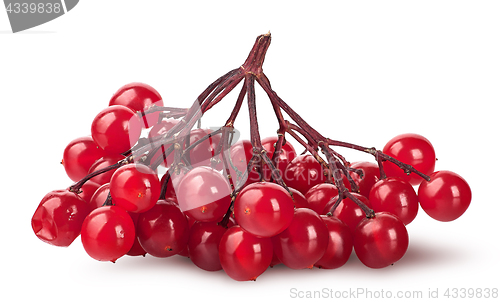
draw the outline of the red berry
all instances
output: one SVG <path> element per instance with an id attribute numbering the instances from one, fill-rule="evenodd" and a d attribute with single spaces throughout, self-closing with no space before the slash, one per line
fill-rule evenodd
<path id="1" fill-rule="evenodd" d="M 99 184 L 94 182 L 91 180 L 87 181 L 86 181 L 80 189 L 81 193 L 80 191 L 78 194 L 82 199 L 88 203 L 90 203 L 90 201 L 92 197 L 95 192 L 100 186 Z"/>
<path id="2" fill-rule="evenodd" d="M 427 175 L 428 175 L 434 171 L 436 157 L 434 149 L 430 141 L 421 135 L 408 133 L 399 135 L 390 140 L 383 148 L 383 153 L 384 153 L 404 163 L 411 165 L 417 170 Z M 383 164 L 384 170 L 389 177 L 398 177 L 414 185 L 418 185 L 422 182 L 423 178 L 414 173 L 408 175 L 400 168 L 396 164 L 386 161 Z"/>
<path id="3" fill-rule="evenodd" d="M 201 269 L 209 271 L 217 271 L 222 269 L 219 257 L 219 245 L 222 237 L 227 229 L 216 222 L 202 222 L 196 221 L 190 229 L 188 245 L 189 255 L 192 262 Z"/>
<path id="4" fill-rule="evenodd" d="M 80 233 L 84 219 L 88 214 L 90 210 L 88 204 L 80 197 L 76 194 L 67 190 L 56 190 L 50 192 L 44 196 L 36 210 L 31 220 L 32 228 L 36 236 L 41 240 L 47 243 L 57 246 L 69 246 Z"/>
<path id="5" fill-rule="evenodd" d="M 355 229 L 354 234 L 354 249 L 360 261 L 367 266 L 371 268 L 381 268 L 389 266 L 402 258 L 406 252 L 409 244 L 408 232 L 403 222 L 398 218 L 392 214 L 384 212 L 375 213 L 375 218 L 364 218 Z"/>
<path id="6" fill-rule="evenodd" d="M 100 158 L 104 155 L 103 151 L 94 141 L 89 135 L 85 137 L 81 137 L 74 140 L 69 143 L 64 150 L 62 163 L 68 176 L 74 181 L 78 181 L 87 175 L 90 167 Z"/>
<path id="7" fill-rule="evenodd" d="M 92 137 L 97 145 L 104 150 L 107 155 L 115 155 L 123 153 L 127 151 L 138 142 L 141 132 L 141 122 L 135 113 L 127 107 L 119 105 L 114 105 L 106 108 L 99 113 L 93 120 L 91 128 Z"/>
<path id="8" fill-rule="evenodd" d="M 349 172 L 352 178 L 359 187 L 359 193 L 365 197 L 369 198 L 369 194 L 372 187 L 380 178 L 380 173 L 378 165 L 374 163 L 370 162 L 357 162 L 352 164 L 351 163 L 351 168 L 360 169 L 363 171 L 363 177 L 360 177 L 356 172 Z"/>
<path id="9" fill-rule="evenodd" d="M 179 205 L 182 211 L 187 215 L 198 221 L 220 221 L 229 208 L 231 201 L 230 195 L 231 191 L 230 187 L 224 176 L 215 170 L 208 167 L 197 167 L 186 173 L 179 183 L 176 192 Z"/>
<path id="10" fill-rule="evenodd" d="M 338 196 L 338 190 L 336 186 L 332 184 L 328 183 L 322 183 L 315 186 L 308 190 L 305 196 L 308 205 L 307 207 L 313 210 L 319 214 L 324 214 L 323 212 L 327 204 L 333 199 Z"/>
<path id="11" fill-rule="evenodd" d="M 143 112 L 153 105 L 161 107 L 164 105 L 163 101 L 159 93 L 151 86 L 143 83 L 135 82 L 123 86 L 113 95 L 109 103 L 110 106 L 115 105 L 122 105 L 127 107 L 134 112 Z M 159 119 L 159 112 L 156 112 L 143 116 L 142 121 L 144 127 L 148 128 L 156 124 Z"/>
<path id="12" fill-rule="evenodd" d="M 99 187 L 94 193 L 91 198 L 89 202 L 89 206 L 90 210 L 91 211 L 104 205 L 109 194 L 109 188 L 110 184 L 106 183 Z"/>
<path id="13" fill-rule="evenodd" d="M 293 159 L 287 167 L 284 174 L 284 180 L 287 185 L 296 189 L 305 195 L 309 189 L 318 184 L 325 182 L 325 177 L 320 163 L 311 155 L 301 155 Z"/>
<path id="14" fill-rule="evenodd" d="M 375 212 L 388 212 L 393 214 L 403 221 L 404 224 L 406 225 L 413 221 L 417 215 L 419 206 L 418 205 L 419 200 L 412 185 L 399 178 L 388 177 L 388 178 L 379 181 L 373 186 L 369 196 L 371 207 Z"/>
<path id="15" fill-rule="evenodd" d="M 114 262 L 119 258 L 126 254 L 132 247 L 135 239 L 135 233 L 134 222 L 127 212 L 121 208 L 116 206 L 103 206 L 92 211 L 85 219 L 82 226 L 81 238 L 83 246 L 88 255 L 97 260 L 102 261 L 110 261 Z"/>
<path id="16" fill-rule="evenodd" d="M 450 171 L 437 171 L 430 175 L 431 180 L 422 182 L 418 190 L 418 195 L 421 207 L 429 216 L 439 221 L 443 221 L 445 222 L 454 220 L 461 216 L 467 209 L 471 203 L 472 195 L 471 190 L 467 182 L 459 175 Z"/>
<path id="17" fill-rule="evenodd" d="M 186 218 L 188 222 L 188 239 L 191 228 L 196 221 L 188 216 L 185 215 Z M 186 247 L 182 250 L 177 255 L 190 258 L 189 251 L 187 244 Z M 177 200 L 174 198 L 166 198 L 165 201 L 172 203 L 178 206 Z"/>
<path id="18" fill-rule="evenodd" d="M 277 265 L 282 264 L 282 263 L 276 255 L 276 252 L 275 254 L 273 250 L 273 256 L 270 266 L 271 268 Z"/>
<path id="19" fill-rule="evenodd" d="M 328 230 L 325 224 L 317 213 L 310 209 L 302 208 L 296 210 L 292 221 L 288 228 L 276 236 L 272 237 L 274 251 L 279 260 L 289 268 L 296 269 L 312 268 L 315 263 L 324 255 L 329 241 Z"/>
<path id="20" fill-rule="evenodd" d="M 149 254 L 155 257 L 169 257 L 177 254 L 185 249 L 188 241 L 189 231 L 188 221 L 177 205 L 172 202 L 164 200 L 160 200 L 153 208 L 139 215 L 137 223 L 137 236 L 140 243 L 144 250 Z"/>
<path id="21" fill-rule="evenodd" d="M 303 194 L 294 188 L 288 187 L 289 191 L 291 191 L 293 195 L 292 195 L 294 206 L 297 208 L 306 208 L 308 207 L 308 203 L 304 195 L 305 194 Z"/>
<path id="22" fill-rule="evenodd" d="M 256 236 L 263 237 L 272 237 L 284 231 L 290 224 L 294 215 L 294 206 L 293 201 L 289 193 L 282 187 L 274 183 L 264 182 L 260 182 L 251 184 L 242 189 L 235 200 L 234 207 L 234 213 L 236 221 L 240 226 L 248 232 Z"/>
<path id="23" fill-rule="evenodd" d="M 127 251 L 126 255 L 131 256 L 145 256 L 147 253 L 142 247 L 139 242 L 137 238 L 138 237 L 136 237 L 132 246 L 128 252 Z"/>
<path id="24" fill-rule="evenodd" d="M 316 262 L 314 266 L 325 269 L 333 269 L 341 267 L 348 261 L 353 249 L 352 235 L 349 227 L 336 217 L 331 216 L 321 215 L 321 218 L 328 228 L 329 236 L 327 249 L 321 259 Z"/>
<path id="25" fill-rule="evenodd" d="M 133 245 L 130 249 L 126 254 L 126 255 L 131 256 L 144 256 L 147 254 L 142 247 L 139 242 L 137 235 L 137 224 L 138 218 L 140 214 L 128 212 L 134 223 L 134 226 L 136 230 L 136 234 Z"/>
<path id="26" fill-rule="evenodd" d="M 144 212 L 152 208 L 158 200 L 161 192 L 161 186 L 157 174 L 149 167 L 142 164 L 135 164 L 127 164 L 117 169 L 113 175 L 110 182 L 110 191 L 114 204 L 121 207 L 129 212 L 140 213 Z"/>
<path id="27" fill-rule="evenodd" d="M 219 257 L 222 268 L 227 274 L 231 278 L 238 281 L 247 281 L 254 280 L 264 272 L 270 265 L 273 257 L 273 246 L 270 238 L 263 238 L 255 236 L 247 232 L 237 225 L 228 229 L 224 234 L 221 239 L 219 247 Z"/>

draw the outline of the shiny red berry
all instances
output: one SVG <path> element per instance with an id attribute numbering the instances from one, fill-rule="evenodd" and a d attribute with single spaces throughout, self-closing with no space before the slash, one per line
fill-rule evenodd
<path id="1" fill-rule="evenodd" d="M 189 231 L 188 221 L 177 205 L 172 202 L 164 200 L 160 200 L 153 208 L 139 215 L 137 223 L 137 236 L 140 243 L 144 250 L 149 254 L 155 257 L 169 257 L 178 254 L 185 249 L 188 241 Z"/>
<path id="2" fill-rule="evenodd" d="M 234 207 L 234 215 L 237 223 L 244 229 L 250 233 L 260 237 L 272 237 L 284 231 L 290 224 L 294 216 L 294 206 L 293 201 L 289 193 L 282 187 L 274 183 L 266 182 L 260 182 L 251 184 L 242 189 L 235 200 Z"/>
<path id="3" fill-rule="evenodd" d="M 270 265 L 273 257 L 273 246 L 270 238 L 264 238 L 255 236 L 247 232 L 237 225 L 228 229 L 221 238 L 219 248 L 219 257 L 221 265 L 226 274 L 233 279 L 239 281 L 249 281 L 254 280 L 264 272 Z"/>
<path id="4" fill-rule="evenodd" d="M 88 255 L 97 260 L 102 261 L 110 261 L 114 262 L 119 258 L 126 254 L 132 247 L 135 239 L 135 229 L 133 220 L 127 212 L 121 208 L 116 206 L 103 206 L 92 211 L 85 219 L 82 226 L 81 238 L 83 246 Z"/>
<path id="5" fill-rule="evenodd" d="M 107 199 L 109 194 L 109 183 L 106 183 L 99 187 L 94 193 L 91 198 L 89 202 L 89 206 L 90 210 L 91 211 L 102 206 L 103 206 Z"/>
<path id="6" fill-rule="evenodd" d="M 229 208 L 231 201 L 230 195 L 231 191 L 229 184 L 222 174 L 212 168 L 206 167 L 197 167 L 186 173 L 179 183 L 176 192 L 178 202 L 181 209 L 185 214 L 198 221 L 220 221 Z"/>
<path id="7" fill-rule="evenodd" d="M 324 214 L 323 212 L 327 204 L 333 199 L 338 196 L 338 190 L 336 186 L 332 184 L 328 183 L 323 183 L 316 185 L 307 191 L 305 197 L 307 201 L 308 206 L 307 207 L 313 210 L 319 214 Z"/>
<path id="8" fill-rule="evenodd" d="M 388 178 L 378 181 L 371 189 L 369 197 L 371 208 L 376 212 L 388 212 L 393 214 L 402 220 L 405 225 L 406 225 L 413 221 L 417 216 L 419 205 L 419 200 L 416 193 L 411 184 L 399 178 L 389 177 Z"/>
<path id="9" fill-rule="evenodd" d="M 149 167 L 142 164 L 135 164 L 133 163 L 122 166 L 116 170 L 111 179 L 109 188 L 114 204 L 128 211 L 136 213 L 142 213 L 152 208 L 159 199 L 161 191 L 161 186 L 157 174 Z"/>
<path id="10" fill-rule="evenodd" d="M 431 174 L 434 170 L 436 159 L 435 151 L 429 140 L 422 136 L 417 134 L 408 133 L 399 135 L 393 138 L 384 146 L 383 151 L 386 154 L 404 163 L 412 166 L 417 170 L 427 175 Z M 398 177 L 414 185 L 417 185 L 421 183 L 423 179 L 419 175 L 412 173 L 408 175 L 400 168 L 395 164 L 386 160 L 383 164 L 384 170 L 389 177 Z"/>
<path id="11" fill-rule="evenodd" d="M 355 252 L 361 262 L 371 268 L 381 268 L 386 267 L 400 260 L 405 254 L 409 244 L 409 239 L 407 230 L 403 222 L 393 214 L 383 212 L 375 213 L 375 218 L 364 218 L 357 226 L 353 234 L 354 241 L 353 242 Z"/>
<path id="12" fill-rule="evenodd" d="M 296 210 L 292 221 L 288 228 L 276 236 L 272 237 L 274 251 L 279 260 L 289 268 L 296 269 L 312 268 L 315 263 L 324 255 L 329 241 L 329 233 L 325 224 L 318 214 L 310 209 L 302 208 Z"/>
<path id="13" fill-rule="evenodd" d="M 454 220 L 461 216 L 467 209 L 471 203 L 472 195 L 470 187 L 464 178 L 453 172 L 443 170 L 445 171 L 437 171 L 430 175 L 431 180 L 422 182 L 418 190 L 418 194 L 421 207 L 429 216 L 439 221 L 445 222 Z"/>
<path id="14" fill-rule="evenodd" d="M 145 256 L 147 253 L 142 247 L 139 242 L 137 235 L 137 224 L 138 218 L 140 214 L 128 212 L 134 223 L 134 226 L 136 230 L 136 234 L 133 245 L 130 249 L 126 254 L 126 255 L 131 256 Z"/>
<path id="15" fill-rule="evenodd" d="M 305 197 L 302 193 L 295 189 L 290 187 L 288 187 L 289 191 L 292 192 L 292 196 L 295 208 L 306 208 L 308 207 L 308 203 Z"/>
<path id="16" fill-rule="evenodd" d="M 99 113 L 93 120 L 91 128 L 92 137 L 96 144 L 108 155 L 115 155 L 123 153 L 127 151 L 136 144 L 140 136 L 142 128 L 140 120 L 132 110 L 122 105 L 114 105 L 106 108 Z"/>
<path id="17" fill-rule="evenodd" d="M 341 267 L 348 261 L 353 249 L 352 235 L 349 227 L 336 217 L 331 216 L 321 215 L 320 217 L 328 228 L 329 236 L 327 249 L 321 259 L 316 262 L 314 266 L 325 269 L 333 269 Z"/>
<path id="18" fill-rule="evenodd" d="M 144 83 L 134 82 L 122 86 L 112 97 L 109 103 L 110 106 L 115 105 L 122 105 L 127 107 L 134 112 L 143 112 L 153 105 L 160 107 L 164 105 L 162 98 L 158 92 L 152 87 Z M 142 123 L 145 128 L 148 128 L 156 124 L 159 119 L 159 112 L 155 112 L 147 115 L 144 115 L 142 119 Z"/>
<path id="19" fill-rule="evenodd" d="M 363 175 L 361 178 L 356 172 L 350 172 L 350 174 L 355 183 L 358 185 L 360 194 L 368 198 L 369 198 L 369 194 L 372 187 L 380 178 L 380 173 L 378 165 L 374 163 L 370 162 L 356 162 L 351 164 L 351 168 L 357 169 L 361 169 L 363 171 Z"/>
<path id="20" fill-rule="evenodd" d="M 88 203 L 90 203 L 90 201 L 92 197 L 95 192 L 100 186 L 99 184 L 94 182 L 91 180 L 87 181 L 86 181 L 80 189 L 80 191 L 78 194 L 82 199 Z"/>
<path id="21" fill-rule="evenodd" d="M 284 176 L 284 180 L 287 185 L 296 189 L 305 195 L 309 189 L 318 184 L 325 182 L 325 178 L 321 164 L 311 155 L 300 155 L 295 158 L 290 162 L 285 171 Z"/>
<path id="22" fill-rule="evenodd" d="M 201 222 L 197 221 L 190 227 L 188 246 L 189 256 L 192 262 L 201 269 L 209 271 L 217 271 L 222 269 L 219 257 L 219 245 L 222 238 L 227 229 L 216 222 Z"/>
<path id="23" fill-rule="evenodd" d="M 80 233 L 84 219 L 90 211 L 88 204 L 80 197 L 76 194 L 67 190 L 56 190 L 50 192 L 44 196 L 36 210 L 31 220 L 32 228 L 36 236 L 41 240 L 47 243 L 57 246 L 69 246 Z"/>
<path id="24" fill-rule="evenodd" d="M 91 136 L 86 136 L 75 139 L 68 144 L 64 150 L 62 163 L 69 178 L 74 181 L 78 181 L 87 175 L 90 168 L 94 163 L 104 155 L 104 151 L 95 143 Z"/>

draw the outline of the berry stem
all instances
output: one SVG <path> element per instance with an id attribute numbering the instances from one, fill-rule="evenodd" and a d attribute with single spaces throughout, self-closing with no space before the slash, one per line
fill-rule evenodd
<path id="1" fill-rule="evenodd" d="M 282 147 L 285 142 L 284 134 L 283 134 L 278 131 L 278 140 L 275 142 L 274 147 L 275 149 L 272 156 L 271 161 L 274 165 L 276 167 L 278 167 L 279 163 L 279 155 L 282 151 Z M 270 181 L 272 182 L 274 179 L 272 175 L 271 176 Z"/>
<path id="2" fill-rule="evenodd" d="M 262 152 L 264 152 L 261 143 L 260 135 L 258 125 L 255 98 L 255 76 L 252 72 L 246 75 L 247 93 L 247 98 L 248 106 L 250 121 L 250 129 L 251 143 L 253 147 L 253 154 L 252 158 L 248 164 L 252 163 L 252 168 L 256 167 L 257 171 L 261 177 L 262 181 Z"/>
<path id="3" fill-rule="evenodd" d="M 204 106 L 202 106 L 202 112 L 204 113 L 210 109 L 218 103 L 237 86 L 241 81 L 244 77 L 241 73 L 237 73 L 237 75 L 234 80 L 233 77 L 229 79 L 228 80 L 226 85 L 218 90 L 214 91 L 213 95 L 214 95 L 215 99 L 209 101 L 204 103 Z"/>
<path id="4" fill-rule="evenodd" d="M 247 80 L 245 79 L 241 90 L 238 97 L 235 105 L 231 113 L 229 118 L 227 120 L 225 126 L 228 127 L 233 127 L 236 118 L 239 113 L 240 110 L 245 96 L 247 91 Z"/>
<path id="5" fill-rule="evenodd" d="M 165 149 L 165 145 L 161 145 L 156 148 L 151 150 L 145 162 L 145 165 L 149 163 L 150 167 L 154 170 L 156 170 L 159 166 L 174 150 L 174 146 L 173 144 L 166 148 Z M 162 151 L 161 156 L 157 158 L 154 162 L 150 163 L 152 159 L 152 155 L 153 156 L 160 150 Z"/>
<path id="6" fill-rule="evenodd" d="M 81 188 L 87 181 L 96 176 L 104 173 L 118 168 L 130 162 L 132 158 L 132 156 L 130 156 L 120 161 L 115 164 L 109 166 L 95 171 L 87 175 L 83 178 L 69 187 L 68 190 L 71 192 L 80 193 Z"/>
<path id="7" fill-rule="evenodd" d="M 257 37 L 255 42 L 247 58 L 241 67 L 245 72 L 247 74 L 252 74 L 256 76 L 260 76 L 263 72 L 262 68 L 266 53 L 269 46 L 271 42 L 271 35 L 269 31 L 267 34 L 261 35 Z"/>
<path id="8" fill-rule="evenodd" d="M 341 197 L 345 195 L 343 194 L 349 190 L 344 186 L 342 177 L 342 173 L 347 174 L 346 170 L 338 167 L 342 166 L 338 159 L 334 157 L 332 153 L 328 152 L 330 151 L 326 144 L 324 142 L 320 142 L 320 146 L 324 155 L 327 157 L 329 167 L 333 177 L 334 183 L 337 188 L 339 191 L 339 196 Z"/>
<path id="9" fill-rule="evenodd" d="M 162 118 L 176 118 L 180 117 L 185 116 L 189 109 L 188 108 L 184 108 L 168 107 L 152 105 L 151 107 L 144 111 L 140 111 L 136 113 L 140 119 L 146 115 L 149 114 L 157 112 L 161 112 L 162 114 Z"/>
<path id="10" fill-rule="evenodd" d="M 333 214 L 340 203 L 343 199 L 348 198 L 355 202 L 363 211 L 365 214 L 367 218 L 374 218 L 375 216 L 375 212 L 367 206 L 361 201 L 349 192 L 345 191 L 334 198 L 335 202 L 331 209 L 327 214 L 329 216 L 333 216 Z"/>
<path id="11" fill-rule="evenodd" d="M 385 172 L 385 170 L 383 166 L 383 161 L 381 157 L 376 154 L 375 156 L 378 166 L 380 175 L 380 179 L 382 180 L 387 178 L 387 176 Z"/>
<path id="12" fill-rule="evenodd" d="M 215 156 L 220 154 L 222 159 L 224 176 L 227 178 L 230 185 L 232 192 L 235 188 L 234 182 L 231 175 L 229 166 L 228 161 L 228 154 L 229 147 L 230 133 L 234 131 L 232 127 L 222 127 L 220 129 L 222 133 L 220 143 L 219 143 L 215 152 Z M 212 161 L 212 167 L 215 167 L 216 161 Z"/>
<path id="13" fill-rule="evenodd" d="M 289 191 L 287 186 L 283 180 L 279 171 L 274 165 L 270 158 L 267 156 L 267 152 L 262 146 L 258 126 L 256 107 L 255 92 L 255 74 L 247 74 L 248 79 L 247 84 L 247 98 L 249 109 L 250 121 L 251 141 L 253 148 L 253 152 L 254 154 L 252 158 L 256 160 L 260 157 L 259 163 L 263 164 L 262 159 L 271 170 L 273 179 L 275 179 L 277 183 Z M 262 178 L 262 169 L 260 172 Z"/>
<path id="14" fill-rule="evenodd" d="M 317 153 L 317 149 L 314 149 L 311 145 L 310 143 L 306 143 L 293 129 L 289 128 L 287 128 L 287 133 L 288 133 L 300 144 L 306 149 L 306 151 L 310 153 L 318 159 L 322 166 L 327 167 L 327 165 L 324 161 Z"/>

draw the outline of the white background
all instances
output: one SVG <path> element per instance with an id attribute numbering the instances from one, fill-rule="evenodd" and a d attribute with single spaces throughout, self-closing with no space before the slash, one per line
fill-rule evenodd
<path id="1" fill-rule="evenodd" d="M 121 1 L 82 1 L 69 13 L 44 25 L 12 35 L 6 12 L 0 10 L 0 81 L 2 157 L 0 240 L 1 266 L 0 301 L 170 301 L 173 297 L 205 301 L 263 301 L 291 299 L 291 288 L 301 291 L 315 290 L 355 291 L 359 288 L 374 291 L 421 291 L 425 300 L 429 291 L 438 289 L 441 296 L 447 288 L 499 288 L 499 270 L 498 215 L 500 211 L 498 190 L 498 120 L 500 93 L 500 3 L 496 1 Z M 114 264 L 95 261 L 85 254 L 79 238 L 68 248 L 53 247 L 38 240 L 31 230 L 30 220 L 41 198 L 51 190 L 65 188 L 71 184 L 60 164 L 63 148 L 74 138 L 90 134 L 90 124 L 95 115 L 108 104 L 109 98 L 120 86 L 133 81 L 142 81 L 155 87 L 169 106 L 188 107 L 202 90 L 219 76 L 243 63 L 256 37 L 271 30 L 273 39 L 263 68 L 278 94 L 320 132 L 331 138 L 379 148 L 395 135 L 408 132 L 423 134 L 434 144 L 438 158 L 437 169 L 453 170 L 468 180 L 474 194 L 470 209 L 458 220 L 447 223 L 433 221 L 422 211 L 409 226 L 410 246 L 404 258 L 393 266 L 379 270 L 365 268 L 354 255 L 345 266 L 336 270 L 293 270 L 280 266 L 268 270 L 254 282 L 235 282 L 222 272 L 209 273 L 198 269 L 185 258 L 124 257 Z M 265 96 L 258 90 L 258 111 L 262 136 L 272 135 L 277 131 L 271 108 Z M 204 117 L 204 126 L 219 126 L 224 123 L 235 99 L 233 93 Z M 243 109 L 235 125 L 248 138 L 248 113 Z M 363 154 L 338 149 L 351 161 L 372 159 Z"/>

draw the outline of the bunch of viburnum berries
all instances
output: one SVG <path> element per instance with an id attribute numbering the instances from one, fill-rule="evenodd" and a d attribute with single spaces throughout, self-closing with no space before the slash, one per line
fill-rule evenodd
<path id="1" fill-rule="evenodd" d="M 441 221 L 451 221 L 462 215 L 471 203 L 471 189 L 463 178 L 451 171 L 434 171 L 436 158 L 433 146 L 425 137 L 415 134 L 402 134 L 389 141 L 382 151 L 324 137 L 307 123 L 273 91 L 262 69 L 264 57 L 271 40 L 270 33 L 258 37 L 245 63 L 216 80 L 203 91 L 190 108 L 165 107 L 161 95 L 153 88 L 143 83 L 131 83 L 120 88 L 112 97 L 107 107 L 97 114 L 91 124 L 91 136 L 76 138 L 64 149 L 62 163 L 67 174 L 75 183 L 68 188 L 49 192 L 41 201 L 32 218 L 32 229 L 39 239 L 56 246 L 68 246 L 80 235 L 84 249 L 93 259 L 113 262 L 125 255 L 150 255 L 155 257 L 186 256 L 197 266 L 208 271 L 224 270 L 234 280 L 254 280 L 269 267 L 281 263 L 293 269 L 313 268 L 335 269 L 346 263 L 353 249 L 361 262 L 372 268 L 383 268 L 401 259 L 407 250 L 409 241 L 406 226 L 414 220 L 420 207 L 431 217 Z M 255 81 L 263 88 L 271 101 L 279 126 L 276 137 L 260 138 L 255 102 Z M 196 127 L 204 113 L 220 102 L 242 81 L 241 91 L 225 124 L 215 130 Z M 250 140 L 234 141 L 234 121 L 246 99 L 250 118 Z M 374 155 L 374 162 L 351 163 L 331 147 L 349 148 Z M 306 151 L 297 155 L 290 138 Z"/>

